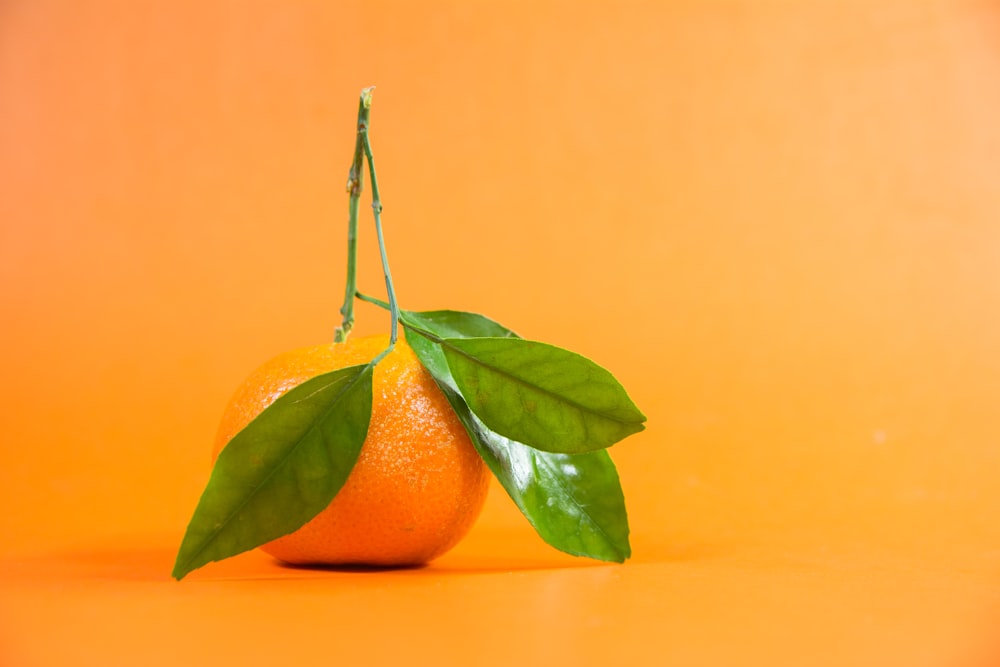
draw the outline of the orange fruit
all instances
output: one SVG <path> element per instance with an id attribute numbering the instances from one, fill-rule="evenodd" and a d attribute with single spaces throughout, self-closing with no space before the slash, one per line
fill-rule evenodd
<path id="1" fill-rule="evenodd" d="M 355 467 L 331 504 L 299 530 L 261 546 L 270 555 L 292 564 L 364 564 L 394 566 L 423 564 L 445 553 L 464 537 L 482 510 L 489 484 L 489 472 L 442 392 L 404 340 L 399 340 L 394 350 L 375 367 L 373 379 L 373 407 L 369 430 Z M 388 336 L 374 336 L 299 349 L 282 354 L 261 366 L 240 386 L 225 409 L 215 442 L 215 457 L 232 437 L 284 392 L 318 374 L 370 361 L 388 345 Z"/>

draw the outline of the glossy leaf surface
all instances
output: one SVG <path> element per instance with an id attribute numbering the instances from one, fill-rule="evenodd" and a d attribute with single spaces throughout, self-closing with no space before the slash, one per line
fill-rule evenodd
<path id="1" fill-rule="evenodd" d="M 575 555 L 621 563 L 630 556 L 629 530 L 623 494 L 616 469 L 608 453 L 604 450 L 579 454 L 562 454 L 540 451 L 499 435 L 485 427 L 453 390 L 444 385 L 443 390 L 469 433 L 480 454 L 517 506 L 545 541 L 559 550 Z"/>
<path id="2" fill-rule="evenodd" d="M 372 406 L 372 365 L 358 365 L 320 375 L 295 387 L 280 397 L 237 434 L 220 453 L 209 481 L 190 522 L 178 554 L 173 574 L 178 579 L 204 565 L 254 548 L 298 529 L 329 505 L 346 480 L 357 459 L 368 430 Z"/>
<path id="3" fill-rule="evenodd" d="M 456 385 L 470 408 L 492 431 L 540 450 L 562 453 L 581 453 L 605 448 L 632 434 L 643 430 L 645 417 L 630 399 L 621 384 L 606 370 L 583 356 L 548 344 L 516 338 L 447 338 L 440 342 Z"/>
<path id="4" fill-rule="evenodd" d="M 487 317 L 476 313 L 450 310 L 416 312 L 412 311 L 404 311 L 401 315 L 402 322 L 410 328 L 422 329 L 431 333 L 440 338 L 472 338 L 481 337 L 518 338 L 516 333 Z"/>
<path id="5" fill-rule="evenodd" d="M 572 455 L 540 451 L 491 431 L 472 412 L 461 396 L 451 375 L 441 346 L 411 328 L 417 326 L 440 338 L 470 336 L 484 333 L 489 336 L 514 337 L 514 333 L 498 324 L 479 315 L 451 311 L 446 328 L 435 328 L 433 320 L 417 317 L 421 313 L 403 313 L 403 320 L 408 342 L 425 366 L 432 374 L 466 428 L 475 447 L 505 490 L 542 539 L 555 548 L 571 554 L 620 563 L 630 556 L 628 520 L 622 491 L 616 469 L 609 455 L 602 451 Z"/>

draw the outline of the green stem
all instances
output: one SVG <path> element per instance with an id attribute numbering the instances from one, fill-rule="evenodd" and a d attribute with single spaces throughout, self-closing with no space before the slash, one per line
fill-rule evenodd
<path id="1" fill-rule="evenodd" d="M 395 345 L 398 335 L 399 310 L 386 252 L 381 217 L 382 207 L 377 178 L 370 142 L 367 131 L 360 134 L 369 167 L 372 191 L 372 205 L 381 260 L 385 281 L 388 302 L 391 320 L 390 349 Z M 371 99 L 370 91 L 366 101 L 370 105 Z"/>
<path id="2" fill-rule="evenodd" d="M 357 133 L 354 154 L 348 178 L 347 189 L 349 198 L 347 275 L 344 301 L 340 311 L 343 323 L 335 330 L 334 341 L 340 343 L 346 340 L 354 324 L 354 297 L 357 281 L 357 237 L 360 196 L 362 192 L 364 175 L 363 164 L 365 154 L 363 138 L 366 134 L 370 116 L 371 88 L 367 88 L 361 91 L 357 121 Z"/>
<path id="3" fill-rule="evenodd" d="M 355 294 L 357 299 L 374 305 L 388 311 L 390 308 L 388 303 L 375 297 L 363 293 L 358 290 Z"/>
<path id="4" fill-rule="evenodd" d="M 405 329 L 415 332 L 427 338 L 433 342 L 440 344 L 446 344 L 445 339 L 440 337 L 433 333 L 425 329 L 404 322 Z M 359 291 L 356 294 L 357 299 L 372 304 L 385 310 L 390 310 L 390 304 L 375 297 L 363 293 Z"/>

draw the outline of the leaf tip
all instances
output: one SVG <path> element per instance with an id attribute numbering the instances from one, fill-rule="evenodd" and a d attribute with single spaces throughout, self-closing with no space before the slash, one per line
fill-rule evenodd
<path id="1" fill-rule="evenodd" d="M 197 565 L 192 566 L 191 559 L 188 554 L 185 554 L 185 550 L 182 548 L 178 553 L 170 576 L 175 580 L 180 581 L 196 568 L 200 567 Z"/>

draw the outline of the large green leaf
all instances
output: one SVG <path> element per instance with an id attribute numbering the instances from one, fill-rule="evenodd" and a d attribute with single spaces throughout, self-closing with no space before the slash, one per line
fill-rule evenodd
<path id="1" fill-rule="evenodd" d="M 645 417 L 611 373 L 583 356 L 548 344 L 516 338 L 446 338 L 439 341 L 458 389 L 471 409 L 492 431 L 540 450 L 562 453 L 581 453 L 605 448 L 632 434 L 643 430 Z"/>
<path id="2" fill-rule="evenodd" d="M 182 542 L 172 575 L 177 579 L 210 562 L 220 560 L 254 548 L 298 529 L 329 505 L 346 480 L 357 459 L 366 436 L 371 416 L 373 366 L 359 364 L 315 377 L 288 391 L 262 412 L 229 442 L 220 454 Z"/>
<path id="3" fill-rule="evenodd" d="M 472 412 L 459 393 L 440 345 L 418 332 L 418 328 L 438 338 L 484 335 L 515 338 L 514 332 L 477 314 L 447 311 L 446 326 L 436 327 L 436 318 L 420 317 L 429 313 L 403 313 L 402 321 L 406 329 L 407 341 L 434 377 L 468 432 L 475 447 L 505 490 L 542 539 L 555 548 L 571 554 L 620 563 L 630 556 L 628 520 L 622 490 L 614 464 L 607 452 L 601 451 L 572 455 L 539 451 L 491 431 Z"/>
<path id="4" fill-rule="evenodd" d="M 607 452 L 603 450 L 579 454 L 562 454 L 540 451 L 504 437 L 488 429 L 472 412 L 457 393 L 442 383 L 441 388 L 469 433 L 479 453 L 515 503 L 543 539 L 556 548 L 570 554 L 621 563 L 630 556 L 629 530 L 623 494 L 615 466 Z"/>

